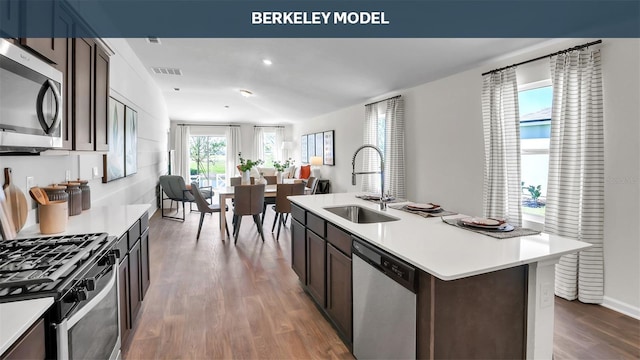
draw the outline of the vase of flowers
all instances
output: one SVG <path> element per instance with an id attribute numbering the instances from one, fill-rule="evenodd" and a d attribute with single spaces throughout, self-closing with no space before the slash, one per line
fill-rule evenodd
<path id="1" fill-rule="evenodd" d="M 290 166 L 296 161 L 290 158 L 283 162 L 275 161 L 274 160 L 274 165 L 273 165 L 277 172 L 277 181 L 278 183 L 282 183 L 282 178 L 284 174 L 284 171 L 290 167 Z"/>
<path id="2" fill-rule="evenodd" d="M 254 167 L 259 165 L 263 163 L 263 160 L 259 159 L 255 161 L 248 159 L 244 159 L 239 152 L 239 159 L 240 163 L 237 167 L 240 172 L 242 176 L 241 185 L 251 185 L 250 176 L 250 170 Z"/>

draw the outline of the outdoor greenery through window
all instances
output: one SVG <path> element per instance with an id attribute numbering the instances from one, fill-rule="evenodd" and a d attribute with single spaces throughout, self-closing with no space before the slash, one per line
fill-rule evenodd
<path id="1" fill-rule="evenodd" d="M 190 141 L 190 169 L 191 181 L 196 181 L 201 186 L 205 186 L 220 187 L 225 185 L 226 149 L 227 145 L 225 136 L 191 136 Z"/>
<path id="2" fill-rule="evenodd" d="M 523 214 L 534 217 L 536 221 L 544 221 L 549 160 L 549 145 L 551 125 L 552 89 L 548 80 L 543 82 L 522 86 L 518 95 L 520 119 L 521 159 L 522 207 Z"/>
<path id="3" fill-rule="evenodd" d="M 273 161 L 278 160 L 276 157 L 276 150 L 275 146 L 276 140 L 276 132 L 269 132 L 265 131 L 263 134 L 264 148 L 264 163 L 263 167 L 273 167 Z"/>

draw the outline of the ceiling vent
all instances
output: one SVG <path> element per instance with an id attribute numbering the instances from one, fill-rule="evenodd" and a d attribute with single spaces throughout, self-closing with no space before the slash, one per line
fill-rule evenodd
<path id="1" fill-rule="evenodd" d="M 159 38 L 155 37 L 147 37 L 147 42 L 151 44 L 161 44 L 161 42 Z"/>
<path id="2" fill-rule="evenodd" d="M 155 67 L 154 67 L 153 66 L 152 70 L 155 74 L 170 75 L 182 75 L 182 71 L 180 69 L 176 68 Z"/>

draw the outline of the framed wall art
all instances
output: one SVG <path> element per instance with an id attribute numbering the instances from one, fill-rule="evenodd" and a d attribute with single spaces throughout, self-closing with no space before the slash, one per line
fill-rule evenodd
<path id="1" fill-rule="evenodd" d="M 315 156 L 323 156 L 323 133 L 321 132 L 315 134 Z"/>
<path id="2" fill-rule="evenodd" d="M 137 173 L 137 129 L 138 121 L 137 112 L 130 107 L 126 107 L 125 114 L 125 177 Z"/>
<path id="3" fill-rule="evenodd" d="M 125 177 L 125 105 L 111 97 L 109 98 L 108 121 L 108 130 L 107 137 L 109 144 L 109 149 L 108 153 L 103 155 L 103 175 L 102 182 L 104 183 L 121 178 Z"/>
<path id="4" fill-rule="evenodd" d="M 307 135 L 302 135 L 301 138 L 301 163 L 307 163 L 309 160 L 307 144 L 307 139 L 308 139 Z"/>
<path id="5" fill-rule="evenodd" d="M 334 130 L 329 131 L 325 131 L 323 134 L 323 145 L 324 149 L 323 154 L 323 161 L 324 165 L 328 165 L 333 166 L 335 165 L 334 152 Z"/>

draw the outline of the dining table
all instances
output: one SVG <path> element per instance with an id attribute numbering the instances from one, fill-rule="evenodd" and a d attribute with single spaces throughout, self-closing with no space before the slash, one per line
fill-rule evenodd
<path id="1" fill-rule="evenodd" d="M 222 240 L 226 240 L 226 234 L 225 227 L 227 219 L 226 218 L 226 203 L 227 199 L 234 199 L 234 186 L 227 186 L 215 189 L 219 196 L 220 212 L 220 235 Z M 272 197 L 276 197 L 277 193 L 277 184 L 271 184 L 265 186 L 265 198 Z M 285 183 L 292 183 L 295 181 L 285 181 Z M 309 189 L 305 188 L 305 193 L 308 193 Z"/>

